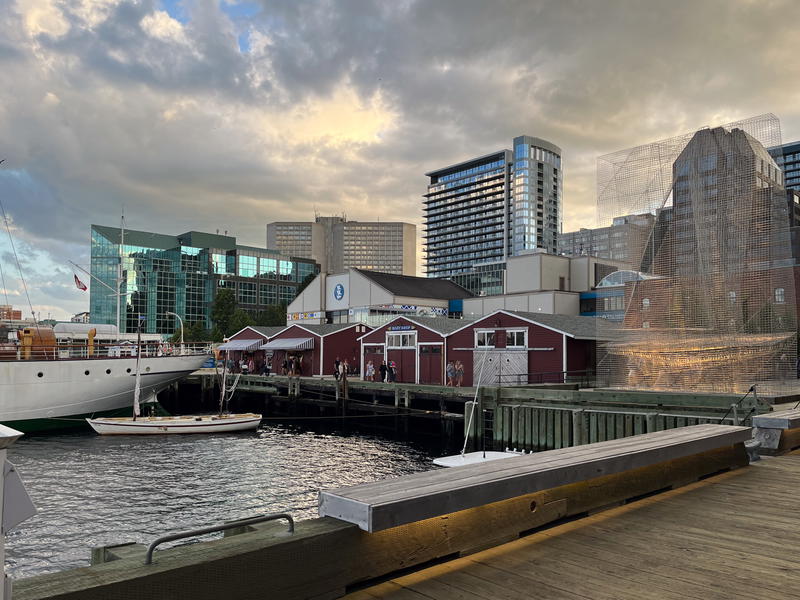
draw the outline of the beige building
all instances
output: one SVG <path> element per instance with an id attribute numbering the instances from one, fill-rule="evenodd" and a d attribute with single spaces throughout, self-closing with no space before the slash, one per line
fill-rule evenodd
<path id="1" fill-rule="evenodd" d="M 504 294 L 481 296 L 463 299 L 463 317 L 475 318 L 489 314 L 497 310 L 507 310 L 549 314 L 580 315 L 580 294 L 594 288 L 603 277 L 619 269 L 627 269 L 627 263 L 589 256 L 570 257 L 539 252 L 509 258 L 506 263 Z"/>
<path id="2" fill-rule="evenodd" d="M 416 276 L 416 225 L 399 222 L 369 222 L 347 221 L 345 217 L 316 217 L 315 222 L 274 222 L 267 225 L 267 248 L 277 250 L 286 255 L 312 259 L 318 262 L 323 273 L 340 273 L 349 268 L 356 268 L 402 275 Z"/>

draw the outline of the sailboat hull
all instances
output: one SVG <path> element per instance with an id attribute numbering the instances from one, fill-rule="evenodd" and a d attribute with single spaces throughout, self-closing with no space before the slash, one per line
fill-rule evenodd
<path id="1" fill-rule="evenodd" d="M 77 425 L 85 427 L 85 416 L 111 414 L 121 409 L 129 410 L 133 402 L 136 362 L 135 356 L 118 358 L 12 361 L 0 361 L 0 422 L 25 432 L 61 429 Z M 153 398 L 157 393 L 201 367 L 208 355 L 141 357 L 141 376 L 142 398 Z"/>
<path id="2" fill-rule="evenodd" d="M 256 413 L 239 414 L 218 416 L 143 417 L 134 420 L 129 418 L 86 419 L 90 426 L 100 435 L 150 435 L 220 433 L 254 430 L 259 426 L 262 416 Z"/>

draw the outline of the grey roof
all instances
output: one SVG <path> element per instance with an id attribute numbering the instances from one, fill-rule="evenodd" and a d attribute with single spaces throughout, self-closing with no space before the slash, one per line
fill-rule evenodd
<path id="1" fill-rule="evenodd" d="M 554 329 L 563 332 L 577 339 L 602 340 L 616 339 L 616 333 L 621 325 L 602 318 L 593 317 L 536 313 L 517 311 L 503 311 Z"/>
<path id="2" fill-rule="evenodd" d="M 353 269 L 395 295 L 407 297 L 439 299 L 443 300 L 458 299 L 473 297 L 471 292 L 449 280 L 391 274 L 355 268 Z"/>
<path id="3" fill-rule="evenodd" d="M 249 328 L 269 338 L 277 334 L 287 328 L 287 325 L 281 326 L 266 326 L 250 325 Z"/>
<path id="4" fill-rule="evenodd" d="M 446 336 L 455 331 L 464 327 L 475 319 L 455 319 L 443 317 L 427 317 L 398 315 L 398 318 L 403 318 L 440 334 Z"/>
<path id="5" fill-rule="evenodd" d="M 364 325 L 370 329 L 373 328 L 360 322 L 354 323 L 319 324 L 313 324 L 291 323 L 286 328 L 296 325 L 305 329 L 317 335 L 322 336 L 337 332 L 337 331 L 359 325 Z"/>

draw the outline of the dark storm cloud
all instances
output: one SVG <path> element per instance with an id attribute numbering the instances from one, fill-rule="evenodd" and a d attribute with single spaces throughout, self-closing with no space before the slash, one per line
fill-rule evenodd
<path id="1" fill-rule="evenodd" d="M 12 174 L 0 175 L 0 191 L 22 239 L 61 264 L 66 253 L 86 257 L 89 223 L 117 224 L 123 205 L 131 227 L 175 234 L 190 229 L 230 231 L 245 243 L 263 244 L 266 221 L 312 218 L 313 212 L 346 212 L 351 219 L 420 220 L 426 171 L 510 145 L 513 136 L 525 133 L 549 139 L 561 147 L 565 158 L 565 228 L 592 225 L 596 155 L 767 111 L 782 117 L 786 138 L 800 132 L 796 64 L 791 58 L 800 7 L 795 1 L 695 1 L 651 2 L 564 0 L 547 2 L 450 0 L 397 2 L 264 0 L 253 16 L 232 18 L 215 0 L 185 0 L 181 22 L 172 20 L 157 1 L 82 0 L 68 3 L 43 0 L 3 4 L 0 8 L 0 152 Z M 247 37 L 246 51 L 240 51 L 239 38 Z"/>

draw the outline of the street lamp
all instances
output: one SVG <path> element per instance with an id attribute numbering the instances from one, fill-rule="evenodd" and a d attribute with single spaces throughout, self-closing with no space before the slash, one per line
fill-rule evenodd
<path id="1" fill-rule="evenodd" d="M 181 347 L 180 354 L 183 355 L 184 353 L 184 330 L 182 318 L 176 313 L 167 310 L 164 314 L 169 315 L 176 317 L 179 321 L 181 334 L 180 337 L 180 349 Z"/>

